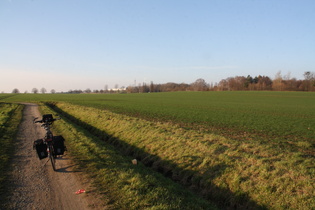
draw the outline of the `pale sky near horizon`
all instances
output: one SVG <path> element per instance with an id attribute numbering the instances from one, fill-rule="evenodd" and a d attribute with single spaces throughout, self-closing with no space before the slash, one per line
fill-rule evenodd
<path id="1" fill-rule="evenodd" d="M 170 82 L 181 83 L 191 83 L 201 77 L 208 83 L 217 82 L 228 77 L 265 75 L 273 79 L 277 72 L 281 71 L 283 76 L 289 75 L 301 80 L 305 71 L 315 72 L 315 0 L 309 0 L 152 0 L 0 0 L 0 92 L 11 92 L 16 87 L 21 92 L 31 92 L 32 88 L 46 88 L 49 93 L 52 88 L 58 91 L 94 89 L 104 89 L 105 85 L 112 89 L 117 84 L 121 87 L 145 82 L 164 83 Z"/>

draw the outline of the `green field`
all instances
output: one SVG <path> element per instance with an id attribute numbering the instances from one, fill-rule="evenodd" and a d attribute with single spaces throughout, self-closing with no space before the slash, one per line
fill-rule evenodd
<path id="1" fill-rule="evenodd" d="M 45 102 L 57 112 L 74 124 L 84 127 L 90 133 L 111 144 L 128 156 L 137 158 L 146 166 L 155 170 L 190 189 L 210 201 L 221 207 L 243 207 L 281 209 L 311 209 L 315 207 L 313 196 L 315 192 L 314 180 L 315 174 L 314 164 L 315 152 L 314 138 L 315 134 L 315 94 L 304 92 L 171 92 L 169 93 L 130 94 L 82 94 L 78 95 L 60 94 L 34 94 L 0 95 L 1 101 L 13 102 L 24 101 Z M 59 132 L 70 132 L 60 127 Z M 82 147 L 89 145 L 88 143 L 80 143 Z"/>
<path id="2" fill-rule="evenodd" d="M 315 94 L 306 92 L 172 92 L 170 93 L 132 94 L 81 94 L 77 95 L 61 94 L 21 94 L 5 99 L 8 101 L 64 101 L 79 105 L 88 106 L 110 110 L 117 113 L 122 113 L 151 120 L 172 122 L 179 123 L 186 127 L 196 128 L 197 127 L 221 134 L 231 135 L 235 137 L 245 132 L 252 135 L 261 136 L 266 139 L 272 138 L 278 141 L 314 141 Z"/>

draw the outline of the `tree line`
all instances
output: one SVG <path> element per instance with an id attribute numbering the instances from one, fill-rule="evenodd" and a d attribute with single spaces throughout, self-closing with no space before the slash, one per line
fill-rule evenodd
<path id="1" fill-rule="evenodd" d="M 64 93 L 71 93 L 75 94 L 82 93 L 140 93 L 159 92 L 182 91 L 243 91 L 247 90 L 252 91 L 261 91 L 265 90 L 274 91 L 315 91 L 315 72 L 303 72 L 304 79 L 299 80 L 295 78 L 291 78 L 289 73 L 283 77 L 280 70 L 275 76 L 274 80 L 267 76 L 262 76 L 260 75 L 253 77 L 249 75 L 247 77 L 243 76 L 227 77 L 229 78 L 223 79 L 217 83 L 208 83 L 203 79 L 201 78 L 190 84 L 184 83 L 175 83 L 171 82 L 163 84 L 155 84 L 152 82 L 149 84 L 145 83 L 141 83 L 137 85 L 133 85 L 131 86 L 118 88 L 118 85 L 116 84 L 114 89 L 108 89 L 108 86 L 106 84 L 104 89 L 98 90 L 92 90 L 88 88 L 84 90 L 70 90 L 67 92 L 61 92 Z M 39 90 L 37 88 L 33 88 L 31 93 L 46 93 L 47 91 L 44 87 Z M 20 93 L 16 87 L 11 93 Z M 51 94 L 57 93 L 53 88 L 50 92 Z"/>
<path id="2" fill-rule="evenodd" d="M 275 91 L 315 91 L 315 72 L 306 72 L 303 74 L 304 78 L 303 80 L 298 80 L 295 78 L 291 78 L 289 73 L 283 77 L 279 71 L 273 80 L 269 77 L 260 75 L 253 77 L 249 75 L 247 77 L 241 76 L 230 77 L 223 79 L 218 83 L 212 83 L 208 84 L 205 80 L 201 78 L 190 84 L 183 83 L 177 84 L 179 83 L 153 84 L 153 81 L 148 86 L 146 83 L 140 84 L 137 86 L 131 86 L 127 87 L 126 92 L 131 93 L 142 92 L 157 92 L 180 91 L 245 91 L 243 90 L 258 91 L 266 90 Z"/>

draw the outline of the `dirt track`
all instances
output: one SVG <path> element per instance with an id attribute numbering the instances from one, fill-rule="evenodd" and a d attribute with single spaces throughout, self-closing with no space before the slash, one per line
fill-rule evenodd
<path id="1" fill-rule="evenodd" d="M 43 160 L 39 160 L 33 147 L 33 141 L 44 136 L 44 129 L 38 125 L 34 125 L 32 122 L 35 117 L 41 117 L 37 105 L 31 104 L 26 104 L 23 113 L 23 118 L 19 128 L 18 134 L 15 143 L 16 152 L 12 161 L 13 167 L 10 175 L 9 188 L 8 194 L 10 198 L 9 202 L 5 204 L 5 209 L 68 209 L 74 209 L 78 210 L 83 209 L 106 209 L 96 197 L 97 197 L 89 183 L 88 179 L 85 179 L 81 171 L 75 171 L 74 165 L 67 156 L 67 153 L 56 161 L 57 172 L 54 172 L 49 161 L 47 163 L 47 158 Z M 88 193 L 75 194 L 80 189 L 85 189 Z"/>

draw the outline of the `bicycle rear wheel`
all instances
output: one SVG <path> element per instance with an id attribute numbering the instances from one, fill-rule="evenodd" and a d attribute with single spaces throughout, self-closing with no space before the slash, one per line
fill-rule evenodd
<path id="1" fill-rule="evenodd" d="M 49 157 L 54 171 L 56 171 L 56 165 L 55 167 L 56 159 L 55 161 L 53 146 L 51 145 L 49 145 Z"/>

